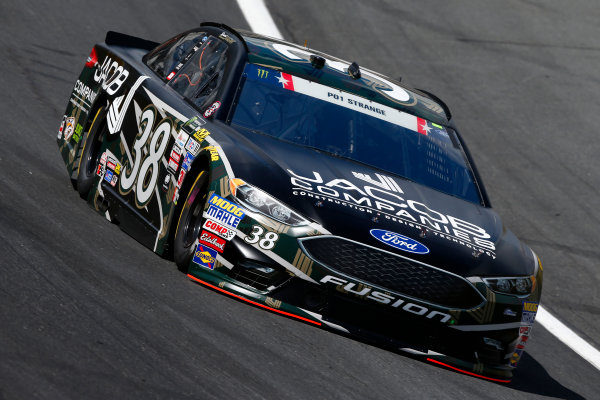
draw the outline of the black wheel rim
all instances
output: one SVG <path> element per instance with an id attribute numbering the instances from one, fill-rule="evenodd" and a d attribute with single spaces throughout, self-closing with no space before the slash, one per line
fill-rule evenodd
<path id="1" fill-rule="evenodd" d="M 204 205 L 204 201 L 207 196 L 201 192 L 201 187 L 196 187 L 190 195 L 185 206 L 190 208 L 186 217 L 186 221 L 184 226 L 183 241 L 185 247 L 191 247 L 199 236 L 202 226 L 202 217 Z"/>
<path id="2" fill-rule="evenodd" d="M 87 176 L 89 177 L 95 174 L 98 163 L 99 165 L 100 155 L 100 151 L 102 142 L 103 132 L 104 125 L 93 132 L 93 137 L 91 138 L 90 147 L 85 160 L 86 166 L 85 171 Z"/>

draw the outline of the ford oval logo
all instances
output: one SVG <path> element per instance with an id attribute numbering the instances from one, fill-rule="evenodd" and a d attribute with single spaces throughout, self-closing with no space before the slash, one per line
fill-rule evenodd
<path id="1" fill-rule="evenodd" d="M 417 241 L 405 236 L 401 235 L 397 233 L 379 229 L 371 229 L 370 232 L 371 235 L 378 240 L 388 245 L 404 251 L 416 254 L 428 254 L 429 250 L 426 246 Z"/>

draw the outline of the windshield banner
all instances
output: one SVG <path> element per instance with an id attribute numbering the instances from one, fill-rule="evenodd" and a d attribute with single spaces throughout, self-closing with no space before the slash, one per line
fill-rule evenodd
<path id="1" fill-rule="evenodd" d="M 276 86 L 308 96 L 383 120 L 390 123 L 424 134 L 420 126 L 427 124 L 425 120 L 415 116 L 352 94 L 279 71 L 265 67 L 252 64 L 248 64 L 245 70 L 248 80 L 255 81 Z"/>

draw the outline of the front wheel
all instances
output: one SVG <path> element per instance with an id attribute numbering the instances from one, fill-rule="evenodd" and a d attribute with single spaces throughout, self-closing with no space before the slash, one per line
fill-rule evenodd
<path id="1" fill-rule="evenodd" d="M 173 252 L 174 260 L 177 265 L 179 270 L 186 272 L 194 253 L 196 240 L 201 232 L 203 221 L 203 212 L 207 199 L 208 175 L 208 171 L 202 171 L 197 177 L 183 205 L 179 218 L 173 244 Z"/>
<path id="2" fill-rule="evenodd" d="M 77 175 L 77 190 L 82 198 L 87 198 L 88 194 L 91 190 L 96 173 L 96 169 L 100 160 L 102 143 L 104 139 L 106 128 L 106 121 L 105 116 L 102 111 L 101 107 L 96 114 L 88 132 L 84 135 L 83 142 L 83 147 L 79 161 Z"/>

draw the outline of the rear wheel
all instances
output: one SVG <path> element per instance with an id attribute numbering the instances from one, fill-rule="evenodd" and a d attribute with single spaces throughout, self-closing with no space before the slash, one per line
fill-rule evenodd
<path id="1" fill-rule="evenodd" d="M 105 114 L 101 112 L 104 108 L 100 108 L 96 114 L 90 128 L 83 138 L 84 143 L 82 152 L 79 160 L 77 180 L 77 190 L 82 198 L 86 198 L 91 190 L 96 173 L 96 169 L 99 164 L 101 156 L 101 148 L 106 132 L 106 123 Z"/>
<path id="2" fill-rule="evenodd" d="M 179 218 L 173 243 L 173 254 L 174 260 L 180 270 L 186 272 L 194 253 L 196 240 L 201 232 L 203 221 L 203 211 L 207 200 L 208 178 L 208 171 L 200 172 L 190 190 L 181 211 Z"/>

